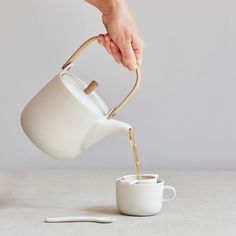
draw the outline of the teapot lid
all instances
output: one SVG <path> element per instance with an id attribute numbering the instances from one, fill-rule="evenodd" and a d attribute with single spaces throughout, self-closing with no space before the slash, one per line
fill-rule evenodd
<path id="1" fill-rule="evenodd" d="M 62 81 L 65 86 L 74 97 L 79 101 L 88 109 L 99 115 L 105 115 L 107 114 L 109 110 L 107 106 L 100 96 L 94 91 L 91 94 L 87 95 L 84 91 L 84 90 L 88 85 L 83 81 L 79 78 L 73 74 L 67 71 L 63 71 L 60 75 Z"/>

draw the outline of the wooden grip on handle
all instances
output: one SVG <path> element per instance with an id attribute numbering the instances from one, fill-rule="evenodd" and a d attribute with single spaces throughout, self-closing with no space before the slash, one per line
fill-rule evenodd
<path id="1" fill-rule="evenodd" d="M 95 81 L 94 81 L 90 82 L 90 83 L 84 90 L 84 92 L 88 95 L 92 93 L 96 88 L 98 85 L 99 84 Z"/>

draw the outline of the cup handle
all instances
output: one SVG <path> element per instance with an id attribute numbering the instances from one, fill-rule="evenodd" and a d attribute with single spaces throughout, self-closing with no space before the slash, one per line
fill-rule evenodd
<path id="1" fill-rule="evenodd" d="M 164 202 L 173 200 L 176 196 L 176 189 L 174 187 L 170 186 L 164 186 L 164 192 L 167 188 L 168 189 L 172 191 L 172 196 L 169 198 L 164 198 L 163 196 L 163 200 Z"/>

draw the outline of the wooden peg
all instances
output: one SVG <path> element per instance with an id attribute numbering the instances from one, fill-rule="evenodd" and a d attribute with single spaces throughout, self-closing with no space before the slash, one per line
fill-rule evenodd
<path id="1" fill-rule="evenodd" d="M 90 83 L 84 90 L 84 92 L 88 95 L 92 93 L 96 88 L 98 85 L 99 84 L 95 81 L 94 81 L 90 82 Z"/>

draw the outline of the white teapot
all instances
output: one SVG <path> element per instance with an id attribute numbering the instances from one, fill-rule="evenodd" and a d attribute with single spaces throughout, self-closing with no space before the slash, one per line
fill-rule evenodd
<path id="1" fill-rule="evenodd" d="M 76 76 L 68 71 L 73 65 L 74 61 L 82 50 L 88 45 L 97 39 L 97 35 L 89 39 L 81 45 L 62 67 L 62 71 L 58 74 L 39 91 L 26 106 L 23 111 L 21 117 L 21 124 L 24 131 L 31 141 L 42 151 L 52 157 L 61 160 L 69 160 L 77 157 L 80 152 L 94 144 L 100 140 L 113 133 L 120 132 L 127 132 L 131 128 L 128 124 L 112 119 L 122 107 L 131 97 L 135 93 L 139 86 L 140 80 L 140 75 L 139 68 L 136 69 L 136 81 L 134 86 L 128 95 L 122 101 L 118 106 L 113 109 L 109 110 L 107 106 L 100 96 L 93 90 L 98 85 L 94 80 L 88 85 Z"/>

